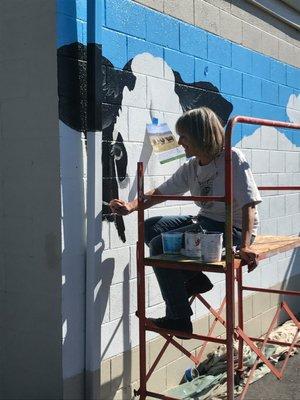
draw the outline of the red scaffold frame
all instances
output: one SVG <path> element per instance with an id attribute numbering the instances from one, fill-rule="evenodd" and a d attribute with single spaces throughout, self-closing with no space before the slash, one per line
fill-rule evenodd
<path id="1" fill-rule="evenodd" d="M 235 372 L 240 376 L 243 372 L 243 346 L 245 341 L 257 355 L 257 359 L 250 373 L 240 399 L 244 399 L 252 376 L 259 360 L 263 361 L 278 379 L 282 378 L 288 357 L 285 362 L 281 371 L 277 370 L 263 354 L 262 349 L 267 343 L 281 344 L 289 346 L 288 356 L 295 347 L 300 347 L 296 342 L 300 327 L 299 322 L 285 302 L 280 304 L 266 335 L 265 339 L 248 337 L 244 331 L 243 310 L 243 291 L 257 291 L 300 296 L 300 291 L 277 290 L 243 286 L 242 269 L 245 264 L 242 260 L 235 258 L 232 251 L 233 207 L 232 153 L 231 149 L 232 131 L 235 123 L 242 123 L 291 129 L 300 129 L 300 124 L 296 124 L 242 116 L 235 116 L 228 121 L 225 134 L 225 196 L 198 196 L 148 195 L 144 194 L 144 172 L 143 163 L 139 162 L 137 168 L 138 218 L 137 267 L 137 294 L 138 298 L 136 315 L 139 317 L 140 387 L 134 394 L 143 400 L 149 397 L 167 400 L 179 400 L 165 395 L 147 390 L 147 382 L 169 344 L 173 345 L 193 361 L 196 366 L 200 363 L 206 343 L 211 342 L 225 344 L 227 353 L 227 400 L 234 400 L 234 380 Z M 144 247 L 144 219 L 145 201 L 151 198 L 160 200 L 201 201 L 220 201 L 225 203 L 225 250 L 225 262 L 208 264 L 193 260 L 177 261 L 157 256 L 145 258 Z M 185 269 L 195 271 L 206 271 L 225 274 L 225 281 L 226 295 L 219 310 L 214 310 L 201 295 L 193 296 L 190 301 L 190 305 L 197 297 L 214 317 L 214 321 L 207 335 L 189 334 L 157 328 L 146 317 L 145 308 L 145 266 L 155 266 L 156 268 Z M 276 324 L 277 318 L 281 309 L 285 310 L 289 316 L 295 323 L 298 329 L 292 343 L 269 340 L 269 334 Z M 146 369 L 146 330 L 158 333 L 167 340 L 147 373 Z M 295 238 L 277 246 L 269 247 L 267 251 L 263 251 L 257 255 L 258 260 L 264 259 L 274 254 L 300 246 L 300 238 Z M 172 337 L 176 335 L 197 339 L 203 342 L 203 346 L 196 356 L 187 350 Z M 211 336 L 218 321 L 226 328 L 226 339 Z M 260 186 L 259 190 L 300 190 L 300 186 Z M 237 367 L 234 366 L 234 339 L 238 339 L 238 358 Z M 237 326 L 235 326 L 235 286 L 237 282 Z M 226 320 L 220 317 L 226 303 Z M 254 342 L 262 342 L 262 346 L 258 347 Z"/>

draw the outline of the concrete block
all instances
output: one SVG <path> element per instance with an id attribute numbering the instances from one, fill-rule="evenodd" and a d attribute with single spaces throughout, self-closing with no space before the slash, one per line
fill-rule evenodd
<path id="1" fill-rule="evenodd" d="M 262 127 L 261 129 L 260 127 L 261 135 L 261 148 L 266 149 L 272 149 L 277 150 L 278 144 L 278 142 L 277 137 L 278 139 L 277 131 L 276 129 L 268 127 Z"/>
<path id="2" fill-rule="evenodd" d="M 174 361 L 168 365 L 167 364 L 166 371 L 167 387 L 169 388 L 179 384 L 183 376 L 186 369 L 191 367 L 192 363 L 190 359 L 185 356 Z"/>
<path id="3" fill-rule="evenodd" d="M 292 234 L 292 224 L 293 216 L 289 215 L 288 216 L 280 217 L 278 219 L 278 235 L 284 236 L 288 236 Z"/>
<path id="4" fill-rule="evenodd" d="M 164 13 L 168 14 L 174 17 L 187 22 L 191 24 L 194 24 L 194 4 L 193 0 L 187 0 L 183 2 L 179 0 L 164 0 Z"/>
<path id="5" fill-rule="evenodd" d="M 285 171 L 293 173 L 294 172 L 299 172 L 300 166 L 300 156 L 299 158 L 300 153 L 298 152 L 286 152 L 285 163 Z"/>
<path id="6" fill-rule="evenodd" d="M 154 306 L 163 302 L 163 300 L 158 282 L 157 281 L 156 276 L 151 274 L 148 279 L 148 294 L 149 292 L 148 306 L 150 307 Z"/>
<path id="7" fill-rule="evenodd" d="M 232 67 L 235 69 L 251 74 L 252 72 L 252 56 L 253 52 L 250 50 L 242 46 L 237 45 L 233 43 L 232 44 Z"/>
<path id="8" fill-rule="evenodd" d="M 299 68 L 300 66 L 300 48 L 296 46 L 294 46 L 294 62 L 293 64 L 297 67 Z"/>
<path id="9" fill-rule="evenodd" d="M 146 10 L 133 2 L 126 0 L 111 0 L 106 5 L 106 26 L 115 30 L 126 33 L 133 36 L 141 38 L 146 38 Z M 150 12 L 152 16 L 152 12 Z"/>
<path id="10" fill-rule="evenodd" d="M 166 49 L 165 48 L 165 53 L 164 57 L 166 62 L 173 70 L 178 72 L 180 73 L 182 78 L 185 82 L 189 82 L 193 83 L 195 79 L 194 80 L 195 73 L 194 58 L 190 56 L 177 51 Z"/>
<path id="11" fill-rule="evenodd" d="M 242 30 L 242 45 L 246 47 L 257 51 L 261 51 L 262 35 L 262 31 L 254 26 L 243 21 Z"/>
<path id="12" fill-rule="evenodd" d="M 180 50 L 185 53 L 187 53 L 193 56 L 203 58 L 207 58 L 207 33 L 202 29 L 187 24 L 181 23 L 180 26 Z M 186 3 L 181 2 L 182 5 Z"/>
<path id="13" fill-rule="evenodd" d="M 60 329 L 56 329 L 56 336 L 54 336 L 54 327 L 50 328 L 48 325 L 48 332 L 52 334 L 42 334 L 36 330 L 37 325 L 33 325 L 30 332 L 26 332 L 22 329 L 18 330 L 7 330 L 4 338 L 2 338 L 5 348 L 4 358 L 5 366 L 3 380 L 4 384 L 3 391 L 3 398 L 8 399 L 24 398 L 33 399 L 58 399 L 62 397 L 62 379 L 61 350 Z"/>
<path id="14" fill-rule="evenodd" d="M 281 195 L 279 196 L 274 196 L 270 197 L 270 216 L 271 218 L 275 217 L 284 216 L 285 214 L 285 196 Z"/>
<path id="15" fill-rule="evenodd" d="M 37 294 L 46 295 L 53 295 L 58 296 L 61 291 L 61 275 L 59 265 L 53 268 L 50 268 L 44 264 L 44 260 L 37 257 L 33 257 L 8 253 L 3 255 L 3 273 L 5 270 L 5 287 L 7 292 L 15 292 L 22 293 L 26 292 L 30 293 L 33 287 L 35 288 L 34 292 Z M 79 267 L 78 263 L 74 263 L 73 268 Z M 68 285 L 72 285 L 72 283 L 68 281 Z M 21 274 L 22 279 L 19 278 Z M 79 274 L 82 279 L 81 274 Z"/>
<path id="16" fill-rule="evenodd" d="M 136 2 L 144 5 L 154 9 L 162 12 L 163 10 L 163 0 L 135 0 Z"/>
<path id="17" fill-rule="evenodd" d="M 262 87 L 261 89 L 262 84 L 260 79 L 254 76 L 246 74 L 243 74 L 243 97 L 254 100 L 259 101 L 261 100 L 262 92 Z"/>
<path id="18" fill-rule="evenodd" d="M 146 108 L 146 76 L 135 73 L 136 77 L 135 89 L 130 92 L 127 90 L 125 94 L 123 91 L 123 101 L 122 105 L 136 107 L 137 103 L 141 108 Z"/>
<path id="19" fill-rule="evenodd" d="M 273 307 L 273 308 L 267 311 L 262 314 L 262 320 L 261 318 L 262 324 L 262 334 L 268 333 L 267 332 L 274 317 L 276 312 L 276 307 Z M 275 328 L 277 325 L 278 324 L 275 324 Z"/>
<path id="20" fill-rule="evenodd" d="M 149 391 L 160 392 L 160 393 L 164 392 L 167 388 L 167 372 L 166 367 L 164 367 L 157 370 L 151 375 L 151 376 L 148 382 L 149 387 L 148 385 L 147 387 Z"/>
<path id="21" fill-rule="evenodd" d="M 100 365 L 100 381 L 101 393 L 103 397 L 107 396 L 111 394 L 111 359 L 107 359 L 109 360 L 102 361 Z"/>
<path id="22" fill-rule="evenodd" d="M 292 225 L 292 234 L 299 236 L 300 230 L 299 231 L 300 223 L 300 214 L 298 213 L 293 216 Z"/>
<path id="23" fill-rule="evenodd" d="M 288 65 L 286 66 L 287 70 L 287 85 L 292 87 L 295 88 L 300 88 L 300 82 L 299 84 L 300 77 L 300 73 L 298 68 Z"/>
<path id="24" fill-rule="evenodd" d="M 278 104 L 279 94 L 278 84 L 264 79 L 262 79 L 262 101 L 267 103 L 274 104 Z"/>
<path id="25" fill-rule="evenodd" d="M 278 59 L 279 49 L 279 45 L 278 38 L 265 32 L 262 32 L 262 36 L 261 49 L 262 53 L 263 53 L 267 55 L 276 59 Z"/>
<path id="26" fill-rule="evenodd" d="M 230 42 L 219 37 L 211 34 L 208 34 L 208 60 L 216 63 L 221 65 L 230 67 L 231 65 L 231 42 Z"/>
<path id="27" fill-rule="evenodd" d="M 208 31 L 216 34 L 220 34 L 220 9 L 202 0 L 195 0 L 194 6 L 195 8 L 195 25 L 196 25 Z"/>
<path id="28" fill-rule="evenodd" d="M 294 62 L 294 46 L 289 44 L 288 42 L 283 40 L 279 40 L 279 60 L 288 64 L 293 64 Z"/>
<path id="29" fill-rule="evenodd" d="M 279 99 L 278 103 L 283 106 L 286 107 L 289 101 L 289 99 L 292 93 L 291 94 L 291 90 L 288 86 L 284 86 L 279 84 Z"/>
<path id="30" fill-rule="evenodd" d="M 242 73 L 229 68 L 222 67 L 221 70 L 221 92 L 223 93 L 230 94 L 238 96 L 242 96 Z"/>
<path id="31" fill-rule="evenodd" d="M 13 331 L 20 331 L 28 333 L 32 333 L 33 331 L 42 335 L 52 336 L 57 338 L 58 332 L 61 333 L 61 301 L 60 296 L 56 294 L 50 295 L 42 295 L 41 293 L 25 292 L 17 292 L 11 291 L 6 293 L 5 299 L 3 320 L 7 329 Z"/>
<path id="32" fill-rule="evenodd" d="M 3 138 L 10 138 L 14 137 L 15 139 L 36 138 L 40 139 L 43 138 L 57 137 L 58 133 L 58 121 L 57 94 L 56 97 L 48 96 L 44 97 L 11 99 L 1 102 L 1 113 L 2 129 L 1 129 Z M 32 110 L 35 110 L 34 118 L 28 116 L 32 116 Z M 15 118 L 17 114 L 19 118 Z"/>
<path id="33" fill-rule="evenodd" d="M 137 226 L 137 213 L 133 213 L 125 217 L 125 229 L 126 229 L 125 233 L 126 237 L 126 245 L 130 246 L 136 244 L 137 238 Z M 110 233 L 111 247 L 113 249 L 119 248 L 123 246 L 124 246 L 124 244 L 120 239 L 118 236 L 116 229 L 111 229 Z"/>
<path id="34" fill-rule="evenodd" d="M 263 293 L 257 292 L 253 297 L 253 317 L 255 317 L 260 314 L 261 314 L 266 311 L 270 308 L 270 293 Z"/>
<path id="35" fill-rule="evenodd" d="M 43 178 L 47 180 L 52 179 L 52 180 L 59 176 L 59 149 L 58 140 L 50 139 L 45 139 L 41 140 L 35 139 L 17 140 L 12 137 L 7 139 L 2 139 L 2 149 L 3 153 L 2 162 L 2 166 L 4 173 L 3 177 L 6 179 L 17 179 L 21 178 L 26 179 L 32 178 L 36 180 L 38 178 Z"/>
<path id="36" fill-rule="evenodd" d="M 138 344 L 138 318 L 134 315 L 125 315 L 121 322 L 118 320 L 112 321 L 101 325 L 101 333 L 100 331 L 101 339 L 101 356 L 103 360 L 105 360 L 122 353 L 130 349 Z"/>
<path id="37" fill-rule="evenodd" d="M 270 219 L 261 221 L 260 226 L 261 224 L 261 234 L 264 235 L 277 235 L 278 230 L 277 227 L 277 218 L 272 218 L 274 219 Z"/>
<path id="38" fill-rule="evenodd" d="M 274 173 L 270 173 L 272 174 L 262 174 L 261 177 L 261 185 L 264 186 L 278 186 L 279 182 L 278 181 L 278 174 Z M 270 191 L 264 192 L 264 195 L 269 196 L 271 196 L 279 193 L 278 192 L 278 191 L 273 190 L 275 191 Z"/>
<path id="39" fill-rule="evenodd" d="M 235 42 L 241 44 L 243 36 L 242 31 L 242 21 L 229 13 L 220 10 L 220 27 L 219 32 L 220 36 L 221 36 L 227 39 Z"/>
<path id="40" fill-rule="evenodd" d="M 127 44 L 126 35 L 117 32 L 109 29 L 103 28 L 102 31 L 102 46 L 103 56 L 107 58 L 116 68 L 123 68 L 127 61 Z"/>
<path id="41" fill-rule="evenodd" d="M 258 209 L 260 220 L 268 219 L 269 217 L 269 198 L 265 197 L 264 197 L 262 202 L 257 206 L 258 208 Z"/>
<path id="42" fill-rule="evenodd" d="M 261 318 L 261 316 L 259 315 L 249 320 L 244 324 L 245 332 L 248 336 L 255 337 L 260 337 L 262 333 Z"/>
<path id="43" fill-rule="evenodd" d="M 110 359 L 111 365 L 111 383 L 113 391 L 119 388 L 124 388 L 130 386 L 132 382 L 138 380 L 139 376 L 139 348 L 135 348 L 130 351 L 127 351 L 120 355 L 114 357 Z"/>
<path id="44" fill-rule="evenodd" d="M 55 58 L 56 46 L 55 42 L 57 34 L 56 29 L 57 15 L 55 11 L 55 3 L 51 2 L 45 2 L 41 3 L 33 0 L 23 9 L 19 8 L 16 12 L 15 7 L 17 3 L 11 2 L 1 4 L 1 32 L 0 59 L 3 60 L 7 59 L 14 60 L 26 57 L 32 57 L 37 59 L 36 54 L 49 54 L 49 50 L 53 52 L 53 58 Z M 55 79 L 56 71 L 52 70 L 52 77 Z M 34 33 L 39 32 L 38 38 Z M 73 32 L 75 31 L 73 25 Z"/>
<path id="45" fill-rule="evenodd" d="M 195 58 L 195 80 L 196 82 L 201 81 L 207 81 L 211 83 L 217 87 L 219 90 L 220 88 L 220 83 L 221 67 L 218 65 L 205 60 Z"/>
<path id="46" fill-rule="evenodd" d="M 57 30 L 58 34 L 56 43 L 58 48 L 62 46 L 66 43 L 70 43 L 74 42 L 78 39 L 78 42 L 86 44 L 87 43 L 86 32 L 86 26 L 87 28 L 86 22 L 80 20 L 75 17 L 70 17 L 64 14 L 58 13 L 57 16 Z"/>
<path id="47" fill-rule="evenodd" d="M 110 298 L 109 305 L 110 309 L 109 313 L 111 321 L 121 318 L 122 314 L 124 316 L 135 312 L 137 308 L 137 280 L 128 280 L 129 277 L 126 277 L 122 283 L 111 286 L 110 291 Z"/>
<path id="48" fill-rule="evenodd" d="M 146 17 L 147 31 L 147 35 L 146 39 L 151 42 L 171 48 L 179 51 L 179 21 L 176 20 L 163 14 L 148 12 Z"/>
<path id="49" fill-rule="evenodd" d="M 129 264 L 130 260 L 129 247 L 125 247 L 119 248 L 117 252 L 114 250 L 107 250 L 103 251 L 102 255 L 101 264 L 101 274 L 102 284 L 106 287 L 119 283 L 123 282 L 125 278 L 129 276 Z"/>
<path id="50" fill-rule="evenodd" d="M 293 144 L 284 133 L 280 132 L 279 131 L 277 135 L 278 137 L 278 150 L 293 150 Z"/>
<path id="51" fill-rule="evenodd" d="M 271 80 L 283 85 L 287 84 L 286 83 L 286 65 L 276 60 L 271 60 L 270 63 L 270 78 Z"/>
<path id="52" fill-rule="evenodd" d="M 263 55 L 256 52 L 253 52 L 252 57 L 253 75 L 266 79 L 270 79 L 270 59 L 267 57 Z"/>
<path id="53" fill-rule="evenodd" d="M 297 214 L 299 211 L 299 195 L 297 194 L 286 194 L 286 210 L 288 215 L 290 215 Z"/>
<path id="54" fill-rule="evenodd" d="M 176 348 L 171 344 L 170 344 L 164 354 L 164 355 L 159 362 L 157 368 L 160 369 L 160 368 L 165 366 L 182 356 L 182 352 Z M 149 363 L 150 367 L 153 364 L 162 348 L 166 341 L 166 340 L 160 337 L 158 338 L 150 341 L 149 344 Z M 178 338 L 174 340 L 178 341 Z"/>
<path id="55" fill-rule="evenodd" d="M 285 160 L 285 156 L 286 158 L 285 152 L 279 151 L 270 151 L 270 172 L 285 172 L 285 167 L 286 165 Z"/>
<path id="56" fill-rule="evenodd" d="M 129 140 L 133 142 L 141 142 L 143 143 L 145 139 L 146 129 L 146 124 L 151 122 L 151 120 L 150 113 L 148 109 L 129 107 Z"/>
<path id="57" fill-rule="evenodd" d="M 270 164 L 269 157 L 269 151 L 265 150 L 258 150 L 254 149 L 253 151 L 252 149 L 252 169 L 253 173 L 262 173 L 269 172 Z"/>
<path id="58" fill-rule="evenodd" d="M 174 93 L 174 82 L 169 81 L 156 78 L 147 77 L 147 107 L 150 109 L 154 109 L 167 112 L 176 113 L 180 113 L 180 104 L 177 96 L 172 95 L 166 96 L 162 96 L 158 94 L 165 93 L 169 94 Z"/>
<path id="59" fill-rule="evenodd" d="M 143 40 L 129 36 L 127 37 L 128 45 L 128 59 L 131 59 L 138 55 L 142 53 L 148 53 L 155 57 L 163 58 L 163 48 L 159 46 Z M 147 69 L 146 75 L 150 74 L 151 75 L 160 77 L 164 76 L 160 68 L 153 70 L 153 64 L 152 67 Z M 143 65 L 138 72 L 142 73 L 146 72 Z"/>

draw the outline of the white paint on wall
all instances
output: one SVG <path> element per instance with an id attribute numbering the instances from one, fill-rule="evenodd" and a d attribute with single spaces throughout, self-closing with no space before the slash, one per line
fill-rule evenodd
<path id="1" fill-rule="evenodd" d="M 87 159 L 84 135 L 72 129 L 60 121 L 60 136 L 61 190 L 62 212 L 61 220 L 62 234 L 62 335 L 63 379 L 76 375 L 84 370 L 84 339 L 85 323 L 84 319 L 85 289 L 84 285 L 86 242 L 86 167 Z"/>

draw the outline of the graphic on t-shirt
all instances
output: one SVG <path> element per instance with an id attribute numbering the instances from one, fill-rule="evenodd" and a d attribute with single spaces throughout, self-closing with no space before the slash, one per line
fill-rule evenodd
<path id="1" fill-rule="evenodd" d="M 209 196 L 213 195 L 213 183 L 217 175 L 217 171 L 215 174 L 208 179 L 205 180 L 201 182 L 199 181 L 200 196 Z M 209 209 L 213 206 L 213 202 L 204 202 L 204 201 L 199 203 L 202 209 Z"/>

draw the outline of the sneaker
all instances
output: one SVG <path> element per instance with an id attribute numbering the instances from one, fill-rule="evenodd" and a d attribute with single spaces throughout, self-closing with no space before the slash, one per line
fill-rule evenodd
<path id="1" fill-rule="evenodd" d="M 157 327 L 160 328 L 168 330 L 175 330 L 180 331 L 184 333 L 191 334 L 193 333 L 193 329 L 192 324 L 190 320 L 190 318 L 176 319 L 172 319 L 165 317 L 161 317 L 163 318 L 148 318 L 149 321 Z M 190 338 L 174 335 L 178 338 L 183 339 L 188 339 Z"/>
<path id="2" fill-rule="evenodd" d="M 204 293 L 210 291 L 213 287 L 213 285 L 210 280 L 206 275 L 201 272 L 194 274 L 194 277 L 185 282 L 185 287 L 189 298 L 190 297 L 199 293 Z"/>

